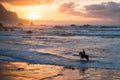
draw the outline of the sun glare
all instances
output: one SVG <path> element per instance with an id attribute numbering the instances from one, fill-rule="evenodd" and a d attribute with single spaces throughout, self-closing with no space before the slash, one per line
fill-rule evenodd
<path id="1" fill-rule="evenodd" d="M 32 20 L 36 20 L 40 18 L 40 16 L 36 14 L 30 14 L 29 13 L 28 18 Z"/>

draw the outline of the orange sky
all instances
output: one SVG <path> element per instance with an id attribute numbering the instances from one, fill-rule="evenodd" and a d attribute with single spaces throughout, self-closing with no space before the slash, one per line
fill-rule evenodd
<path id="1" fill-rule="evenodd" d="M 20 18 L 31 20 L 34 20 L 34 22 L 39 23 L 39 21 L 50 21 L 45 23 L 49 23 L 68 23 L 75 23 L 79 24 L 86 23 L 97 24 L 106 23 L 106 22 L 115 24 L 119 22 L 117 21 L 120 20 L 116 17 L 120 17 L 120 11 L 116 11 L 117 13 L 112 12 L 116 10 L 120 10 L 120 0 L 0 0 L 0 1 L 5 7 L 6 8 L 11 11 L 16 12 Z M 105 13 L 105 17 L 104 15 Z M 113 9 L 114 7 L 114 10 Z"/>

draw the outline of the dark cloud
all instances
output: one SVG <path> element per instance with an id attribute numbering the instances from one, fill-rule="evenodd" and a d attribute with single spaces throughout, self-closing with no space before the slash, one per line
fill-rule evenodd
<path id="1" fill-rule="evenodd" d="M 0 0 L 0 2 L 10 2 L 15 1 L 17 0 Z"/>
<path id="2" fill-rule="evenodd" d="M 85 6 L 85 9 L 87 13 L 86 16 L 91 17 L 99 18 L 103 18 L 106 19 L 104 18 L 108 19 L 112 19 L 110 20 L 115 19 L 119 19 L 120 21 L 120 3 L 112 2 L 107 2 L 105 3 L 97 4 Z"/>
<path id="3" fill-rule="evenodd" d="M 9 3 L 15 5 L 38 5 L 45 4 L 49 4 L 53 3 L 54 0 L 0 0 L 0 2 L 4 2 Z"/>
<path id="4" fill-rule="evenodd" d="M 89 5 L 82 7 L 84 8 L 84 12 L 80 9 L 76 11 L 74 9 L 79 6 L 74 5 L 76 4 L 72 2 L 71 2 L 70 3 L 66 3 L 62 4 L 59 8 L 59 11 L 62 12 L 72 15 L 77 16 L 82 16 L 88 18 L 94 18 L 103 19 L 116 20 L 120 20 L 120 3 L 114 2 L 106 2 L 99 4 L 95 4 Z"/>

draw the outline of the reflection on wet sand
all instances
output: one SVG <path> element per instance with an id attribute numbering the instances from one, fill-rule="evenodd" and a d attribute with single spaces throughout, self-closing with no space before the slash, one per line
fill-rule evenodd
<path id="1" fill-rule="evenodd" d="M 120 72 L 119 70 L 115 70 L 101 69 L 84 68 L 80 68 L 66 67 L 50 65 L 34 64 L 29 64 L 25 62 L 0 62 L 1 66 L 0 64 L 0 80 L 120 80 L 119 74 L 120 76 Z"/>
<path id="2" fill-rule="evenodd" d="M 9 62 L 3 62 L 5 63 L 1 62 L 0 65 L 1 63 L 0 74 L 0 79 L 3 80 L 37 80 L 48 77 L 53 76 L 59 73 L 62 68 L 62 67 L 55 66 L 51 65 L 44 65 L 34 64 L 30 64 L 23 62 L 11 62 L 7 63 Z"/>

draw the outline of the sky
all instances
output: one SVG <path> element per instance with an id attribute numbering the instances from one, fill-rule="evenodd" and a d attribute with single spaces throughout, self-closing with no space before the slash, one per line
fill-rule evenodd
<path id="1" fill-rule="evenodd" d="M 0 0 L 0 3 L 2 3 L 6 9 L 11 11 L 16 12 L 19 17 L 20 18 L 34 21 L 34 23 L 39 24 L 87 24 L 104 25 L 120 25 L 120 0 Z"/>

